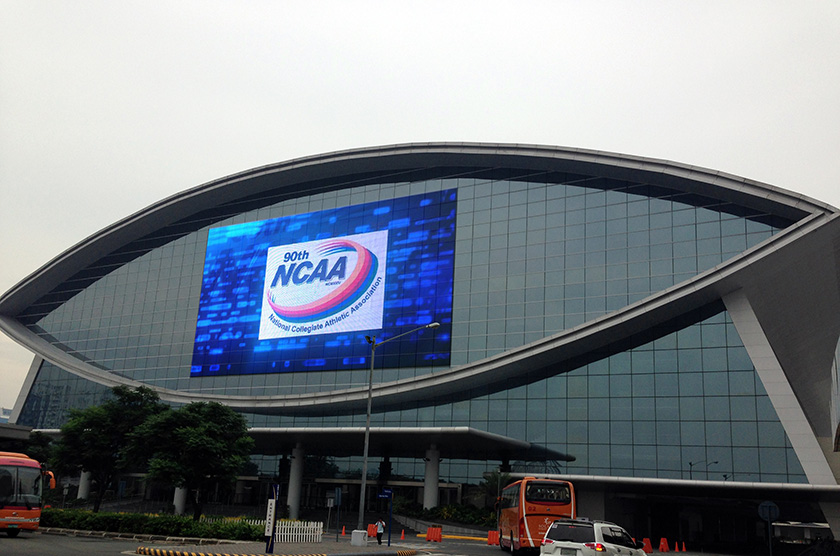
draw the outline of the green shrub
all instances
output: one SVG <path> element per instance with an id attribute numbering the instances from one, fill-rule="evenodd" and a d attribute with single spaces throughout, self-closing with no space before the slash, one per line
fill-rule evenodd
<path id="1" fill-rule="evenodd" d="M 241 520 L 230 520 L 216 524 L 217 538 L 221 538 L 235 540 L 263 540 L 264 527 L 257 525 L 253 525 Z"/>
<path id="2" fill-rule="evenodd" d="M 100 512 L 96 513 L 87 510 L 65 509 L 43 509 L 40 526 L 85 530 L 186 537 L 214 538 L 263 541 L 263 528 L 240 520 L 228 520 L 212 523 L 195 521 L 187 516 Z"/>
<path id="3" fill-rule="evenodd" d="M 190 517 L 167 514 L 154 516 L 146 522 L 141 533 L 165 536 L 193 536 L 182 532 L 193 521 Z"/>
<path id="4" fill-rule="evenodd" d="M 119 525 L 119 532 L 130 533 L 143 532 L 146 526 L 146 525 L 153 517 L 146 514 L 138 514 L 133 513 L 129 514 L 122 514 L 122 519 Z"/>
<path id="5" fill-rule="evenodd" d="M 218 538 L 216 535 L 217 527 L 214 527 L 214 524 L 189 519 L 187 523 L 181 528 L 181 535 L 188 537 L 213 538 Z"/>

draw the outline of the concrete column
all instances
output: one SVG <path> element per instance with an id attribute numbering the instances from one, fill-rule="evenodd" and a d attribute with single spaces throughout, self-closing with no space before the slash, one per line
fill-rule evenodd
<path id="1" fill-rule="evenodd" d="M 587 486 L 588 488 L 576 491 L 577 515 L 585 516 L 591 519 L 606 519 L 605 509 L 606 501 L 606 495 L 603 488 L 594 488 Z"/>
<path id="2" fill-rule="evenodd" d="M 819 503 L 821 509 L 822 509 L 825 519 L 829 526 L 833 536 L 836 540 L 840 534 L 840 503 L 834 502 L 824 501 Z"/>
<path id="3" fill-rule="evenodd" d="M 91 472 L 82 472 L 80 476 L 79 482 L 79 486 L 77 495 L 77 499 L 86 499 L 89 497 L 91 482 Z"/>
<path id="4" fill-rule="evenodd" d="M 237 480 L 235 485 L 235 489 L 234 504 L 241 504 L 245 503 L 245 493 L 246 491 L 245 482 L 241 480 Z M 247 502 L 250 503 L 250 500 Z"/>
<path id="5" fill-rule="evenodd" d="M 303 476 L 305 453 L 300 442 L 296 446 L 292 452 L 292 457 L 290 466 L 289 485 L 287 500 L 287 504 L 289 508 L 289 515 L 290 519 L 295 520 L 299 518 L 300 502 L 302 488 Z"/>
<path id="6" fill-rule="evenodd" d="M 173 500 L 174 509 L 176 515 L 182 515 L 185 513 L 186 509 L 187 489 L 180 487 L 176 487 Z"/>
<path id="7" fill-rule="evenodd" d="M 423 504 L 424 509 L 432 508 L 437 506 L 439 502 L 439 480 L 440 452 L 433 443 L 426 452 L 425 461 L 425 470 Z"/>
<path id="8" fill-rule="evenodd" d="M 810 421 L 805 412 L 806 404 L 802 403 L 789 379 L 797 373 L 786 373 L 776 353 L 781 346 L 771 345 L 757 316 L 750 301 L 742 290 L 737 290 L 723 297 L 723 301 L 749 356 L 797 456 L 810 484 L 834 486 L 838 484 Z M 796 358 L 796 353 L 789 352 L 789 360 Z M 836 347 L 836 343 L 831 343 L 832 350 Z M 833 535 L 840 533 L 832 528 Z"/>

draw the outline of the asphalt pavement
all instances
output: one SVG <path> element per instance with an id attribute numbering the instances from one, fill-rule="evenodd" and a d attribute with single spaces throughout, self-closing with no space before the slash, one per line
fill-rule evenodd
<path id="1" fill-rule="evenodd" d="M 404 539 L 395 540 L 392 535 L 391 546 L 387 546 L 387 534 L 380 546 L 374 538 L 368 538 L 365 546 L 351 545 L 351 535 L 324 534 L 321 542 L 280 543 L 276 542 L 271 552 L 266 551 L 266 542 L 259 542 L 158 536 L 73 530 L 57 528 L 41 527 L 39 533 L 46 535 L 68 535 L 82 537 L 107 538 L 136 541 L 137 545 L 136 554 L 160 556 L 207 556 L 223 554 L 227 556 L 281 555 L 294 556 L 411 556 L 430 549 L 423 536 L 408 536 Z"/>
<path id="2" fill-rule="evenodd" d="M 391 546 L 387 546 L 387 534 L 380 546 L 374 538 L 367 538 L 366 546 L 351 545 L 350 535 L 336 537 L 335 533 L 325 533 L 321 542 L 276 543 L 272 552 L 266 551 L 266 542 L 260 542 L 139 535 L 72 530 L 55 528 L 40 528 L 39 533 L 47 535 L 51 534 L 128 540 L 136 543 L 136 554 L 159 556 L 263 556 L 268 554 L 282 556 L 409 556 L 432 552 L 446 554 L 451 547 L 446 546 L 448 541 L 461 541 L 494 549 L 493 555 L 498 553 L 498 546 L 487 546 L 487 538 L 466 533 L 450 535 L 443 534 L 441 542 L 426 541 L 425 535 L 412 533 L 403 538 L 399 535 L 392 536 Z M 679 551 L 666 556 L 720 556 L 707 552 Z M 467 553 L 484 554 L 483 550 L 474 551 L 470 549 Z M 659 550 L 653 550 L 652 555 L 659 555 Z M 456 553 L 463 554 L 463 550 L 456 549 Z"/>

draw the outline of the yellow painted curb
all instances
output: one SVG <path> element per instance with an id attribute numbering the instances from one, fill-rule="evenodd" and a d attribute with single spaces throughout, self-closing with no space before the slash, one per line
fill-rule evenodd
<path id="1" fill-rule="evenodd" d="M 141 546 L 136 549 L 136 554 L 151 556 L 267 556 L 262 554 L 242 554 L 226 553 L 204 552 L 198 552 L 178 550 L 151 548 Z M 397 556 L 415 556 L 418 551 L 411 549 L 409 550 L 400 550 L 396 551 Z M 329 556 L 324 553 L 316 553 L 314 554 L 296 554 L 288 556 Z M 275 553 L 270 556 L 284 556 Z"/>
<path id="2" fill-rule="evenodd" d="M 262 554 L 246 554 L 223 553 L 203 552 L 150 548 L 141 546 L 136 549 L 137 554 L 153 556 L 266 556 Z M 329 556 L 326 554 L 319 554 L 299 555 L 294 556 Z M 279 555 L 273 554 L 272 556 L 281 556 Z"/>

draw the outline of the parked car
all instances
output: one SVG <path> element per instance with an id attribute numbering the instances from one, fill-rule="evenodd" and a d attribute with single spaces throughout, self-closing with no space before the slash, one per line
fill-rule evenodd
<path id="1" fill-rule="evenodd" d="M 575 519 L 560 519 L 554 521 L 548 529 L 541 543 L 540 551 L 541 555 L 564 556 L 646 556 L 642 549 L 643 543 L 635 541 L 625 529 L 613 523 L 599 520 Z"/>

